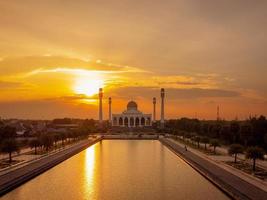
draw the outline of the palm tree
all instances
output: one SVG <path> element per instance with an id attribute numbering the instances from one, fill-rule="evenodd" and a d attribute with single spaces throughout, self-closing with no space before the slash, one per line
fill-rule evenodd
<path id="1" fill-rule="evenodd" d="M 242 145 L 238 144 L 232 144 L 229 148 L 228 150 L 228 154 L 232 156 L 233 154 L 234 156 L 234 161 L 236 164 L 237 158 L 237 154 L 245 152 L 244 151 L 244 149 Z"/>
<path id="2" fill-rule="evenodd" d="M 215 139 L 212 139 L 210 142 L 210 146 L 214 148 L 214 152 L 216 155 L 216 147 L 219 147 L 220 145 L 219 140 Z"/>
<path id="3" fill-rule="evenodd" d="M 9 161 L 11 164 L 12 160 L 12 153 L 15 152 L 19 153 L 20 149 L 18 143 L 15 139 L 9 138 L 10 139 L 6 139 L 2 142 L 1 147 L 1 152 L 6 153 L 10 154 L 9 155 Z"/>
<path id="4" fill-rule="evenodd" d="M 246 152 L 246 158 L 254 160 L 253 161 L 253 171 L 257 170 L 256 169 L 256 159 L 260 159 L 263 160 L 264 158 L 264 150 L 262 148 L 258 147 L 248 147 L 247 151 Z"/>
<path id="5" fill-rule="evenodd" d="M 35 156 L 37 153 L 37 149 L 41 144 L 40 140 L 37 138 L 34 139 L 29 142 L 29 145 L 31 149 L 34 148 L 35 150 Z"/>
<path id="6" fill-rule="evenodd" d="M 207 137 L 202 137 L 201 140 L 201 142 L 205 144 L 205 150 L 207 150 L 207 146 L 206 148 L 207 143 L 209 143 L 209 138 Z"/>

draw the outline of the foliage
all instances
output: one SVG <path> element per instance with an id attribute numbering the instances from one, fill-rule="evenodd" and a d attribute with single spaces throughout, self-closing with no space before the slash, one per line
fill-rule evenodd
<path id="1" fill-rule="evenodd" d="M 264 158 L 264 153 L 265 153 L 263 149 L 258 147 L 254 147 L 256 146 L 252 147 L 248 147 L 248 149 L 246 151 L 246 158 L 254 160 L 253 161 L 253 171 L 255 171 L 256 167 L 256 160 L 259 159 L 263 160 Z"/>
<path id="2" fill-rule="evenodd" d="M 18 143 L 15 139 L 9 138 L 4 140 L 3 140 L 1 144 L 1 148 L 0 149 L 2 153 L 8 153 L 9 155 L 9 161 L 11 164 L 12 160 L 12 153 L 14 152 L 18 152 L 19 154 L 20 149 Z"/>
<path id="3" fill-rule="evenodd" d="M 47 152 L 53 145 L 53 138 L 52 136 L 47 134 L 43 134 L 42 136 L 41 134 L 40 140 L 41 144 L 46 150 Z"/>
<path id="4" fill-rule="evenodd" d="M 30 148 L 34 148 L 35 150 L 35 154 L 37 154 L 37 148 L 41 146 L 41 142 L 39 138 L 36 138 L 29 141 L 29 146 Z"/>
<path id="5" fill-rule="evenodd" d="M 2 140 L 11 138 L 15 138 L 16 136 L 16 128 L 8 126 L 3 126 L 1 127 L 0 128 L 0 139 Z"/>
<path id="6" fill-rule="evenodd" d="M 201 142 L 205 144 L 205 150 L 207 150 L 207 147 L 206 146 L 209 142 L 210 141 L 208 137 L 201 137 Z"/>
<path id="7" fill-rule="evenodd" d="M 200 148 L 200 145 L 199 144 L 201 140 L 201 137 L 197 136 L 194 136 L 193 138 L 193 142 L 194 140 L 197 144 L 198 148 Z"/>
<path id="8" fill-rule="evenodd" d="M 216 153 L 216 147 L 219 147 L 220 145 L 220 144 L 219 140 L 215 139 L 212 139 L 210 142 L 210 146 L 214 148 L 214 153 Z"/>
<path id="9" fill-rule="evenodd" d="M 245 152 L 244 151 L 244 149 L 242 145 L 238 144 L 233 144 L 231 145 L 230 146 L 228 150 L 228 154 L 230 155 L 234 155 L 235 159 L 234 162 L 235 160 L 235 164 L 237 159 L 237 154 Z"/>
<path id="10" fill-rule="evenodd" d="M 207 120 L 189 119 L 190 118 L 173 119 L 166 122 L 166 127 L 169 132 L 174 134 L 188 137 L 188 134 L 196 133 L 197 135 L 211 138 L 212 139 L 218 139 L 221 143 L 230 144 L 236 143 L 241 144 L 245 146 L 259 146 L 267 150 L 267 120 L 263 115 L 258 117 L 253 117 L 248 119 L 244 121 L 236 121 L 238 120 L 230 121 Z"/>

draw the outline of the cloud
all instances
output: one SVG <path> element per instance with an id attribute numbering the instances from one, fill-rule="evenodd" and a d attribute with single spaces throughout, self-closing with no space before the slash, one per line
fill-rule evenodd
<path id="1" fill-rule="evenodd" d="M 13 88 L 11 89 L 16 88 L 22 86 L 23 84 L 19 82 L 15 82 L 3 81 L 0 80 L 0 89 L 9 89 Z"/>
<path id="2" fill-rule="evenodd" d="M 177 88 L 165 88 L 166 96 L 166 98 L 175 100 L 176 99 L 183 99 L 206 98 L 227 97 L 239 97 L 240 95 L 238 92 L 229 90 L 217 89 L 211 89 L 191 88 L 187 89 Z M 152 87 L 123 87 L 115 90 L 114 92 L 118 97 L 125 98 L 138 98 L 142 97 L 146 98 L 159 97 L 160 95 L 160 88 Z"/>
<path id="3" fill-rule="evenodd" d="M 29 75 L 40 73 L 59 72 L 66 72 L 79 69 L 85 70 L 96 71 L 102 71 L 108 73 L 113 73 L 111 72 L 118 73 L 141 73 L 148 72 L 135 67 L 121 65 L 102 61 L 98 60 L 87 61 L 82 59 L 60 56 L 25 56 L 23 57 L 7 57 L 3 58 L 0 62 L 0 75 L 5 75 L 22 74 L 26 73 Z"/>
<path id="4" fill-rule="evenodd" d="M 14 118 L 35 119 L 51 119 L 60 117 L 81 118 L 97 118 L 97 107 L 93 105 L 87 104 L 71 104 L 67 102 L 57 99 L 59 100 L 53 99 L 55 100 L 42 99 L 44 100 L 36 100 L 18 101 L 4 102 L 0 102 L 1 117 L 6 118 L 10 118 L 10 117 Z"/>
<path id="5" fill-rule="evenodd" d="M 6 81 L 1 81 L 0 79 L 0 90 L 2 90 L 9 91 L 7 90 L 14 91 L 25 91 L 30 89 L 30 85 L 28 85 L 22 82 L 18 82 Z"/>
<path id="6" fill-rule="evenodd" d="M 74 101 L 87 100 L 93 100 L 98 99 L 98 94 L 97 94 L 90 96 L 90 97 L 84 94 L 75 94 L 73 95 L 63 96 L 52 98 L 47 98 L 43 100 L 52 101 L 61 101 L 70 102 Z"/>

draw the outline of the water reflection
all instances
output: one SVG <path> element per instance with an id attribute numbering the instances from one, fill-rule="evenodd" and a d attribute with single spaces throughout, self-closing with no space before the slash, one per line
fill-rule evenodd
<path id="1" fill-rule="evenodd" d="M 94 184 L 95 176 L 94 178 L 95 168 L 95 145 L 94 145 L 86 149 L 85 156 L 85 175 L 86 176 L 85 181 L 85 190 L 87 195 L 85 196 L 91 196 L 94 190 Z"/>
<path id="2" fill-rule="evenodd" d="M 158 200 L 164 199 L 213 200 L 223 200 L 228 199 L 225 195 L 169 150 L 158 141 L 141 141 L 134 140 L 130 141 L 122 140 L 106 140 L 96 144 L 35 178 L 4 196 L 0 199 L 7 200 L 27 200 L 31 199 L 46 200 L 66 200 L 71 199 L 80 200 L 90 200 L 94 199 L 109 200 L 119 200 L 123 199 L 136 200 L 145 200 L 149 199 Z"/>

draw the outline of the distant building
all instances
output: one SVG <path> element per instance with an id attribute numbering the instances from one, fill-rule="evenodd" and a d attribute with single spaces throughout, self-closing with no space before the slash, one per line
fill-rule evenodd
<path id="1" fill-rule="evenodd" d="M 138 110 L 137 102 L 131 101 L 127 104 L 127 110 L 126 110 L 120 114 L 112 114 L 112 126 L 127 127 L 139 127 L 152 126 L 152 119 L 151 121 L 152 115 L 150 114 L 144 114 Z"/>

